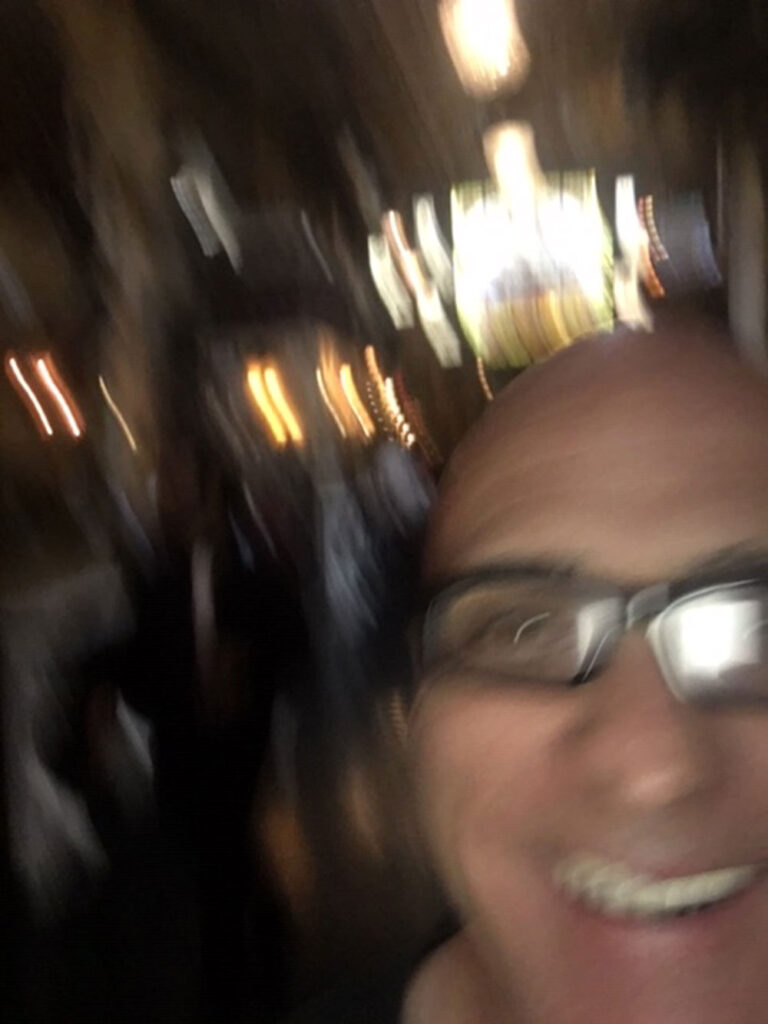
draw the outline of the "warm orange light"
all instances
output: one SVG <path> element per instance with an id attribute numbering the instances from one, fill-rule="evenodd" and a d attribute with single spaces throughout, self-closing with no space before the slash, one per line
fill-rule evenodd
<path id="1" fill-rule="evenodd" d="M 344 395 L 340 380 L 340 360 L 333 337 L 330 333 L 324 333 L 321 340 L 319 369 L 322 381 L 321 394 L 343 436 L 348 437 L 357 435 L 360 429 Z"/>
<path id="2" fill-rule="evenodd" d="M 378 388 L 384 389 L 384 379 L 379 366 L 374 346 L 368 345 L 365 350 L 365 358 L 368 369 Z"/>
<path id="3" fill-rule="evenodd" d="M 279 415 L 272 404 L 266 390 L 262 370 L 258 364 L 254 364 L 248 370 L 247 379 L 249 390 L 270 430 L 276 443 L 282 447 L 287 443 L 288 435 Z"/>
<path id="4" fill-rule="evenodd" d="M 650 242 L 652 256 L 655 262 L 661 262 L 669 260 L 669 254 L 660 237 L 655 219 L 653 195 L 648 195 L 644 201 L 644 218 Z M 639 200 L 643 205 L 643 199 Z"/>
<path id="5" fill-rule="evenodd" d="M 59 410 L 63 420 L 72 436 L 78 439 L 82 436 L 82 418 L 76 414 L 76 408 L 71 396 L 65 395 L 65 388 L 58 377 L 50 355 L 36 359 L 35 366 L 38 375 L 54 401 Z"/>
<path id="6" fill-rule="evenodd" d="M 52 437 L 54 432 L 50 422 L 37 396 L 23 374 L 17 360 L 14 356 L 8 356 L 6 363 L 6 367 L 12 381 L 21 391 L 22 398 L 40 425 L 46 437 Z"/>
<path id="7" fill-rule="evenodd" d="M 303 443 L 304 435 L 296 414 L 287 400 L 279 374 L 275 368 L 270 367 L 264 371 L 264 381 L 270 398 L 285 426 L 292 441 L 297 444 Z"/>
<path id="8" fill-rule="evenodd" d="M 375 388 L 379 406 L 389 422 L 389 428 L 402 442 L 406 444 L 405 436 L 409 431 L 397 399 L 393 378 L 384 379 L 378 361 L 375 349 L 370 345 L 365 348 L 365 357 L 372 384 Z"/>
<path id="9" fill-rule="evenodd" d="M 391 420 L 402 443 L 409 448 L 413 447 L 416 442 L 416 437 L 401 408 L 397 395 L 393 378 L 387 377 L 384 383 L 384 390 L 385 398 Z"/>
<path id="10" fill-rule="evenodd" d="M 375 435 L 375 427 L 361 399 L 355 384 L 350 364 L 344 364 L 340 371 L 340 380 L 344 394 L 363 432 L 368 439 Z"/>

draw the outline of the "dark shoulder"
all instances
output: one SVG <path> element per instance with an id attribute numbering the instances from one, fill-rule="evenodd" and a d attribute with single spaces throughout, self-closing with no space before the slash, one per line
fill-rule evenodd
<path id="1" fill-rule="evenodd" d="M 406 969 L 393 971 L 362 984 L 347 987 L 314 1000 L 290 1016 L 284 1024 L 378 1024 L 400 1024 L 402 1007 L 412 971 L 411 965 Z"/>

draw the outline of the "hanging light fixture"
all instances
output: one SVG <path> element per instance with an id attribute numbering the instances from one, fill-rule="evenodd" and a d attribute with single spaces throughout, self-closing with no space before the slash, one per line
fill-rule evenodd
<path id="1" fill-rule="evenodd" d="M 499 122 L 486 130 L 483 140 L 487 164 L 502 194 L 511 201 L 531 205 L 545 180 L 538 160 L 534 130 L 528 122 Z"/>
<path id="2" fill-rule="evenodd" d="M 503 88 L 516 90 L 521 87 L 528 75 L 531 61 L 529 51 L 518 20 L 514 0 L 442 0 L 440 7 L 440 20 L 447 47 L 462 83 L 467 91 L 479 97 L 489 97 Z"/>

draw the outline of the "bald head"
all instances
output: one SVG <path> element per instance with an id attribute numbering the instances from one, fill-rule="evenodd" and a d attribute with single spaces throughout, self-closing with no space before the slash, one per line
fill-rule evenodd
<path id="1" fill-rule="evenodd" d="M 445 481 L 429 543 L 428 570 L 433 577 L 468 574 L 462 586 L 445 588 L 432 606 L 424 636 L 429 654 L 410 728 L 425 828 L 445 883 L 467 925 L 435 987 L 449 1005 L 463 970 L 503 1008 L 487 1019 L 578 1024 L 761 1024 L 768 996 L 764 952 L 768 929 L 768 711 L 736 702 L 717 709 L 680 701 L 673 694 L 652 633 L 667 612 L 647 623 L 641 600 L 624 632 L 611 616 L 592 638 L 590 623 L 620 586 L 648 597 L 673 594 L 705 599 L 664 650 L 685 646 L 692 666 L 749 666 L 763 684 L 768 670 L 763 570 L 768 554 L 768 384 L 737 362 L 725 341 L 710 329 L 689 325 L 656 333 L 583 342 L 519 379 L 500 399 L 458 452 Z M 691 917 L 668 913 L 667 895 L 742 865 L 757 865 L 758 882 L 731 901 L 702 908 L 696 888 Z M 570 566 L 575 576 L 512 573 L 472 576 L 474 570 L 522 563 Z M 708 586 L 750 580 L 749 599 L 726 601 L 723 590 L 702 594 L 696 579 L 706 565 Z M 761 617 L 741 634 L 747 604 Z M 578 660 L 592 643 L 593 661 Z M 466 1020 L 486 1019 L 473 1008 Z M 677 581 L 673 592 L 655 585 Z"/>
<path id="2" fill-rule="evenodd" d="M 427 574 L 435 578 L 498 562 L 537 559 L 578 563 L 590 572 L 608 572 L 633 581 L 683 569 L 702 549 L 762 541 L 768 534 L 768 383 L 739 362 L 725 338 L 707 325 L 688 323 L 650 335 L 630 333 L 580 342 L 548 363 L 528 371 L 505 391 L 457 452 L 446 474 L 427 549 Z"/>

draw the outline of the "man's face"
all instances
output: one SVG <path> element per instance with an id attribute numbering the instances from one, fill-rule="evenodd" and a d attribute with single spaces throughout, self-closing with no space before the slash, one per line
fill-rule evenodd
<path id="1" fill-rule="evenodd" d="M 679 703 L 670 695 L 642 631 L 628 633 L 599 677 L 578 689 L 507 685 L 458 668 L 424 680 L 414 716 L 415 757 L 427 828 L 443 876 L 481 955 L 508 991 L 517 1024 L 765 1024 L 768 1007 L 768 711 L 736 706 L 716 710 Z M 471 572 L 491 564 L 544 560 L 576 565 L 578 572 L 637 587 L 679 577 L 735 546 L 768 550 L 768 404 L 760 387 L 705 352 L 699 369 L 685 373 L 696 354 L 675 357 L 666 369 L 658 342 L 651 340 L 646 354 L 632 355 L 601 370 L 590 354 L 571 355 L 507 405 L 462 454 L 432 536 L 430 563 L 435 575 Z M 756 865 L 763 872 L 740 893 L 696 914 L 672 917 L 653 912 L 601 912 L 587 888 L 625 885 L 616 902 L 652 883 L 676 879 L 680 885 L 646 890 L 664 902 L 712 871 Z M 582 893 L 564 894 L 562 875 L 580 863 Z"/>

